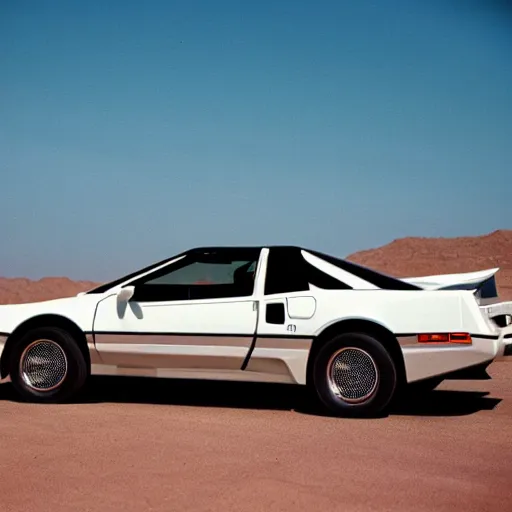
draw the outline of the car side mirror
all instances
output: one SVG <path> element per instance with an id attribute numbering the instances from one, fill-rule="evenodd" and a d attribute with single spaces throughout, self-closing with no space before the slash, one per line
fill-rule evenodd
<path id="1" fill-rule="evenodd" d="M 131 299 L 134 294 L 135 290 L 134 286 L 127 286 L 123 288 L 118 292 L 117 297 L 118 302 L 127 302 Z"/>

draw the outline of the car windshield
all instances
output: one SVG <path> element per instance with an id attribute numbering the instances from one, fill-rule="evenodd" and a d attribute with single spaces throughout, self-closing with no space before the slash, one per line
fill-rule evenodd
<path id="1" fill-rule="evenodd" d="M 152 270 L 185 254 L 185 253 L 180 254 L 152 264 L 144 268 L 138 270 L 130 274 L 109 282 L 103 284 L 85 293 L 89 294 L 96 294 L 103 293 L 107 291 L 111 288 L 116 286 L 138 275 Z"/>

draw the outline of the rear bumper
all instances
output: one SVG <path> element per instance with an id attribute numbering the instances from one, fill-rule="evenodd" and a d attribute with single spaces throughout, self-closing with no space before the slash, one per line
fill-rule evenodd
<path id="1" fill-rule="evenodd" d="M 512 324 L 505 328 L 497 330 L 495 334 L 472 334 L 472 344 L 467 346 L 458 346 L 453 344 L 426 346 L 422 344 L 413 344 L 402 347 L 406 372 L 407 383 L 438 376 L 447 375 L 457 371 L 482 365 L 487 365 L 498 359 L 512 357 Z"/>

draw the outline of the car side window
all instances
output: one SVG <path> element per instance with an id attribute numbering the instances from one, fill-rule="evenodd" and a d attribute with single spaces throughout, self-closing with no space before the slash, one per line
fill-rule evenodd
<path id="1" fill-rule="evenodd" d="M 310 285 L 324 289 L 348 290 L 352 288 L 349 285 L 329 275 L 312 265 L 303 258 L 300 248 L 290 247 L 279 247 L 275 248 L 271 248 L 267 264 L 267 274 L 265 284 L 265 295 L 306 291 L 310 290 Z"/>
<path id="2" fill-rule="evenodd" d="M 304 262 L 300 250 L 292 247 L 275 247 L 270 249 L 268 258 L 264 293 L 267 295 L 305 291 L 309 290 L 309 285 L 304 267 Z"/>
<path id="3" fill-rule="evenodd" d="M 187 300 L 208 299 L 252 296 L 254 288 L 254 276 L 259 257 L 259 251 L 244 251 L 231 253 L 221 250 L 199 252 L 188 255 L 182 260 L 149 275 L 133 283 L 135 290 L 132 300 L 146 302 L 177 300 Z"/>
<path id="4" fill-rule="evenodd" d="M 229 284 L 233 285 L 235 282 L 235 271 L 250 263 L 246 261 L 236 261 L 229 263 L 209 263 L 196 261 L 186 266 L 173 271 L 145 282 L 145 284 L 152 285 L 204 285 L 213 284 L 217 285 L 224 284 Z"/>

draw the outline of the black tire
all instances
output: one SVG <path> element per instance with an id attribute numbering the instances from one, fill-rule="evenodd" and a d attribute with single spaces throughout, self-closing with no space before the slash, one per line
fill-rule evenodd
<path id="1" fill-rule="evenodd" d="M 47 403 L 60 403 L 68 400 L 82 389 L 88 377 L 88 367 L 84 355 L 73 337 L 66 331 L 59 328 L 49 327 L 47 328 L 37 328 L 26 333 L 17 342 L 11 354 L 9 367 L 12 384 L 23 400 L 32 402 Z M 42 362 L 35 361 L 38 357 L 43 358 Z"/>
<path id="2" fill-rule="evenodd" d="M 331 412 L 338 416 L 353 417 L 375 417 L 381 415 L 394 397 L 398 379 L 396 367 L 390 354 L 378 340 L 369 335 L 361 333 L 347 333 L 336 336 L 321 347 L 315 359 L 313 369 L 313 380 L 316 391 L 321 401 Z M 342 378 L 344 382 L 341 387 L 335 384 L 335 379 L 331 372 L 334 368 L 334 363 L 345 363 L 349 368 L 337 369 L 338 383 Z M 354 365 L 359 365 L 360 372 L 349 374 Z"/>

